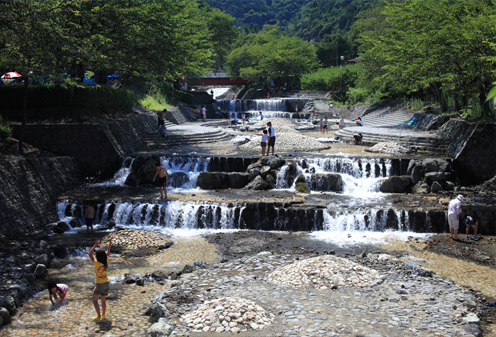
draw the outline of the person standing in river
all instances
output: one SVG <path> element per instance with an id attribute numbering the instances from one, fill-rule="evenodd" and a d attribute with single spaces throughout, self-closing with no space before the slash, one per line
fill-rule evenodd
<path id="1" fill-rule="evenodd" d="M 115 235 L 115 232 L 110 238 L 108 243 L 107 252 L 102 249 L 98 249 L 96 252 L 96 259 L 93 255 L 94 250 L 95 252 L 96 247 L 100 246 L 100 240 L 97 240 L 93 247 L 92 247 L 88 253 L 89 257 L 93 263 L 96 277 L 96 285 L 93 292 L 93 297 L 92 299 L 97 316 L 93 317 L 92 316 L 92 320 L 97 322 L 101 321 L 105 319 L 106 309 L 106 299 L 105 299 L 109 292 L 110 286 L 110 281 L 107 274 L 110 252 L 111 248 L 112 240 Z M 98 303 L 98 299 L 102 300 L 101 301 L 101 313 L 100 311 L 100 307 Z"/>
<path id="2" fill-rule="evenodd" d="M 160 191 L 161 197 L 163 200 L 164 198 L 164 193 L 165 195 L 165 199 L 167 199 L 167 191 L 166 186 L 168 182 L 169 178 L 168 172 L 167 172 L 165 168 L 160 165 L 159 163 L 156 163 L 156 173 L 153 179 L 154 183 L 157 176 L 158 174 L 158 183 Z"/>
<path id="3" fill-rule="evenodd" d="M 269 139 L 267 148 L 267 152 L 266 155 L 269 156 L 270 149 L 272 146 L 272 155 L 274 155 L 275 141 L 275 130 L 272 126 L 272 124 L 270 120 L 267 124 L 268 128 L 267 130 L 268 134 L 268 139 Z"/>
<path id="4" fill-rule="evenodd" d="M 91 206 L 87 204 L 86 204 L 82 207 L 84 207 L 84 219 L 83 219 L 87 227 L 87 233 L 89 234 L 91 228 L 91 233 L 94 233 L 93 224 L 95 213 L 95 209 Z"/>
<path id="5" fill-rule="evenodd" d="M 459 216 L 459 215 L 461 207 L 461 203 L 463 202 L 463 196 L 458 194 L 457 198 L 450 201 L 448 207 L 448 221 L 450 233 L 449 237 L 455 240 L 458 240 Z M 454 239 L 453 236 L 453 231 L 454 233 Z"/>

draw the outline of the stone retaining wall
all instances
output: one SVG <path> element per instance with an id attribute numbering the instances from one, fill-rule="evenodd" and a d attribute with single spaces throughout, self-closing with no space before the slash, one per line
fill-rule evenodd
<path id="1" fill-rule="evenodd" d="M 448 155 L 454 158 L 453 166 L 464 185 L 478 184 L 495 176 L 496 174 L 496 123 L 473 123 L 458 119 L 451 119 L 440 128 L 439 134 L 444 137 L 449 138 L 450 142 L 447 152 Z"/>
<path id="2" fill-rule="evenodd" d="M 71 157 L 58 157 L 26 158 L 14 156 L 2 157 L 0 164 L 0 233 L 8 237 L 13 237 L 41 229 L 48 223 L 58 221 L 56 205 L 57 197 L 61 194 L 80 185 L 80 170 L 75 159 Z"/>
<path id="3" fill-rule="evenodd" d="M 58 155 L 75 157 L 84 173 L 89 176 L 99 176 L 103 178 L 111 178 L 119 167 L 119 157 L 134 153 L 142 148 L 141 134 L 145 133 L 154 132 L 157 126 L 157 119 L 152 116 L 137 116 L 113 121 L 106 124 L 33 124 L 26 125 L 25 142 L 43 150 L 51 152 Z M 19 138 L 20 134 L 20 125 L 13 125 L 14 137 Z"/>

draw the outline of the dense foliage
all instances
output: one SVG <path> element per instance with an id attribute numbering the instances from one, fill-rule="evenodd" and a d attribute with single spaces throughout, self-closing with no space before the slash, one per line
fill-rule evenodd
<path id="1" fill-rule="evenodd" d="M 358 73 L 358 66 L 354 65 L 349 66 L 333 67 L 319 69 L 318 71 L 302 75 L 301 80 L 301 86 L 302 90 L 325 91 L 347 91 L 349 88 L 354 86 Z"/>
<path id="2" fill-rule="evenodd" d="M 11 136 L 12 136 L 12 131 L 9 124 L 3 120 L 2 116 L 0 116 L 0 147 L 3 147 L 9 144 Z"/>
<path id="3" fill-rule="evenodd" d="M 490 0 L 470 1 L 460 1 L 442 0 L 436 1 L 407 0 L 403 1 L 381 1 L 378 5 L 362 14 L 357 26 L 360 31 L 360 55 L 363 60 L 360 64 L 362 68 L 359 79 L 359 86 L 373 91 L 386 83 L 388 93 L 397 96 L 405 94 L 422 96 L 429 92 L 433 93 L 443 109 L 446 110 L 446 97 L 451 95 L 455 97 L 455 106 L 461 107 L 485 102 L 485 93 L 489 91 L 491 83 L 495 76 L 495 47 L 494 40 L 496 15 L 494 11 L 495 1 Z M 494 118 L 487 104 L 485 103 L 482 118 Z"/>
<path id="4" fill-rule="evenodd" d="M 291 76 L 311 71 L 315 69 L 319 66 L 314 47 L 310 44 L 296 37 L 291 37 L 280 31 L 278 25 L 266 25 L 260 32 L 246 35 L 242 34 L 238 40 L 236 46 L 227 58 L 227 65 L 229 72 L 232 76 L 253 79 L 258 77 L 265 78 L 269 77 L 272 79 L 280 78 L 284 80 L 289 80 Z"/>

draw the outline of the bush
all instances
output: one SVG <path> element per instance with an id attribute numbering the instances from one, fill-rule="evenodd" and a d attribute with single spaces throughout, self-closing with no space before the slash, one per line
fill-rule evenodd
<path id="1" fill-rule="evenodd" d="M 1 115 L 0 118 L 0 147 L 3 147 L 9 144 L 11 136 L 12 136 L 12 131 L 8 123 L 6 123 L 3 119 Z"/>
<path id="2" fill-rule="evenodd" d="M 194 103 L 194 96 L 188 92 L 178 90 L 172 87 L 170 83 L 163 82 L 161 83 L 155 83 L 151 84 L 151 90 L 155 92 L 158 95 L 164 96 L 167 101 L 176 102 L 178 101 L 190 104 Z"/>
<path id="3" fill-rule="evenodd" d="M 312 73 L 302 75 L 301 82 L 302 90 L 327 91 L 327 90 L 334 91 L 347 91 L 349 87 L 353 87 L 358 76 L 358 68 L 354 65 L 350 65 L 346 67 L 334 67 L 324 68 Z"/>
<path id="4" fill-rule="evenodd" d="M 356 104 L 360 102 L 365 102 L 367 99 L 369 95 L 368 91 L 364 89 L 360 88 L 350 88 L 346 93 L 348 98 L 349 104 L 352 105 Z"/>

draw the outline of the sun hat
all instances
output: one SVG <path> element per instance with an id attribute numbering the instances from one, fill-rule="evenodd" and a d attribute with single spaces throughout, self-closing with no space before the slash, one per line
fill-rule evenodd
<path id="1" fill-rule="evenodd" d="M 464 197 L 462 195 L 458 195 L 457 198 L 458 199 L 462 202 L 463 202 Z"/>

